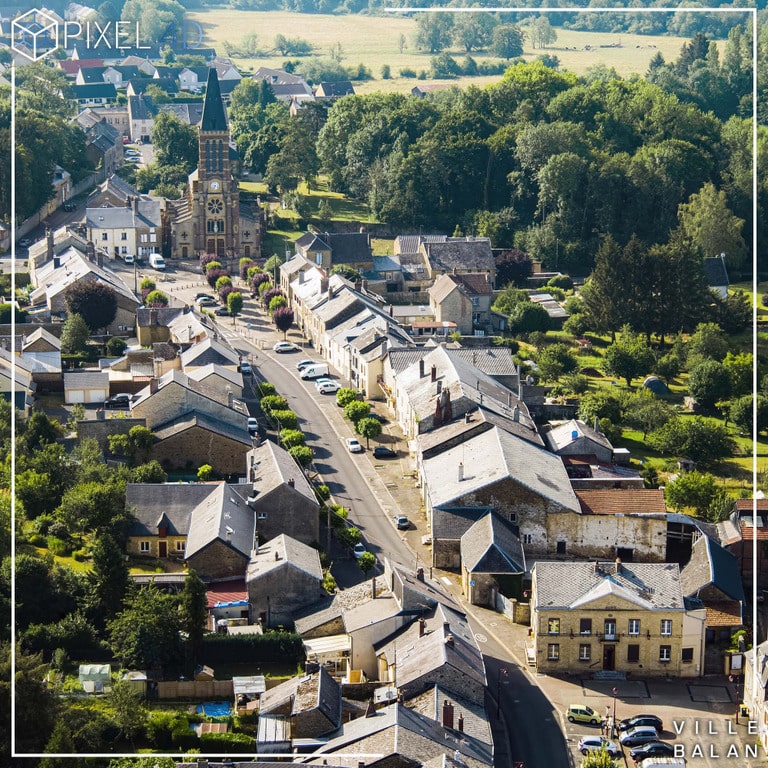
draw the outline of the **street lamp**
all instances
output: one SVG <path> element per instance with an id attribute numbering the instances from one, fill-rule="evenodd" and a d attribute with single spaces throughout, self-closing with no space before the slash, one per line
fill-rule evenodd
<path id="1" fill-rule="evenodd" d="M 612 724 L 612 728 L 610 736 L 613 737 L 614 732 L 617 728 L 616 721 L 616 699 L 618 691 L 617 687 L 613 687 L 612 691 L 613 695 L 613 707 Z"/>
<path id="2" fill-rule="evenodd" d="M 500 667 L 498 671 L 497 680 L 497 711 L 496 715 L 497 719 L 500 717 L 500 711 L 502 675 L 505 679 L 508 675 L 508 671 L 506 667 Z"/>

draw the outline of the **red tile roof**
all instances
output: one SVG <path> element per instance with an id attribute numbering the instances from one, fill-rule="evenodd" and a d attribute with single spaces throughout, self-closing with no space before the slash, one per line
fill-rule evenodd
<path id="1" fill-rule="evenodd" d="M 742 539 L 752 541 L 755 537 L 758 541 L 763 540 L 768 540 L 768 527 L 755 527 L 751 525 L 751 521 L 742 519 L 741 522 L 741 527 Z"/>
<path id="2" fill-rule="evenodd" d="M 243 580 L 209 584 L 207 588 L 207 609 L 212 610 L 216 603 L 225 602 L 232 602 L 249 599 L 245 581 Z"/>
<path id="3" fill-rule="evenodd" d="M 736 509 L 741 512 L 746 511 L 748 512 L 753 510 L 755 502 L 757 510 L 768 511 L 768 499 L 759 499 L 755 500 L 751 499 L 736 499 Z"/>
<path id="4" fill-rule="evenodd" d="M 103 67 L 103 59 L 80 59 L 78 60 L 62 60 L 57 62 L 58 67 L 64 71 L 68 75 L 77 75 L 77 74 L 81 68 Z"/>
<path id="5" fill-rule="evenodd" d="M 580 503 L 582 512 L 586 514 L 602 514 L 606 515 L 625 514 L 666 514 L 663 491 L 655 489 L 605 489 L 603 490 L 578 490 L 574 491 Z"/>

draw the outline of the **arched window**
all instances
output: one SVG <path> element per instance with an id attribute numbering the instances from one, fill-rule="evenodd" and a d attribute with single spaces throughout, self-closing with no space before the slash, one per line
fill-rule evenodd
<path id="1" fill-rule="evenodd" d="M 218 140 L 218 169 L 220 172 L 223 171 L 223 144 L 222 140 Z"/>
<path id="2" fill-rule="evenodd" d="M 206 171 L 211 172 L 211 158 L 210 154 L 211 150 L 211 144 L 210 140 L 206 140 L 206 148 L 205 152 L 206 158 Z"/>

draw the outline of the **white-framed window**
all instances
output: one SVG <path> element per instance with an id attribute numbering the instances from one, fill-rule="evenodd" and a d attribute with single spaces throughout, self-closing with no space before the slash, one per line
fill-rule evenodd
<path id="1" fill-rule="evenodd" d="M 472 305 L 475 307 L 479 306 L 479 297 L 472 297 Z"/>
<path id="2" fill-rule="evenodd" d="M 661 633 L 660 631 L 661 636 L 672 636 L 672 620 L 668 619 L 662 619 L 661 622 Z"/>
<path id="3" fill-rule="evenodd" d="M 592 631 L 592 619 L 588 618 L 581 618 L 579 628 L 580 635 L 591 635 Z"/>
<path id="4" fill-rule="evenodd" d="M 176 551 L 179 552 L 183 552 L 185 548 L 185 542 L 182 540 L 177 540 L 176 543 Z"/>
<path id="5" fill-rule="evenodd" d="M 126 232 L 122 232 L 120 237 L 121 241 L 125 241 L 128 239 L 127 234 Z"/>
<path id="6" fill-rule="evenodd" d="M 150 542 L 148 541 L 141 541 L 139 544 L 139 548 L 140 552 L 144 553 L 148 553 L 150 550 Z"/>
<path id="7" fill-rule="evenodd" d="M 102 241 L 108 241 L 108 233 L 104 232 L 101 235 L 101 237 Z"/>
<path id="8" fill-rule="evenodd" d="M 548 621 L 548 634 L 553 635 L 560 635 L 560 618 L 549 618 Z"/>
<path id="9" fill-rule="evenodd" d="M 149 238 L 151 243 L 155 243 L 157 239 L 155 233 L 150 233 L 150 238 Z"/>
<path id="10" fill-rule="evenodd" d="M 559 644 L 548 644 L 548 652 L 547 659 L 550 661 L 559 661 L 559 651 L 560 647 Z"/>
<path id="11" fill-rule="evenodd" d="M 659 662 L 670 662 L 671 658 L 671 645 L 661 645 L 659 648 Z"/>
<path id="12" fill-rule="evenodd" d="M 140 242 L 144 243 L 148 242 L 148 236 L 146 233 L 142 233 L 140 236 Z"/>
<path id="13" fill-rule="evenodd" d="M 616 639 L 616 623 L 614 619 L 604 620 L 604 635 L 606 640 L 612 639 Z"/>
<path id="14" fill-rule="evenodd" d="M 580 644 L 579 649 L 579 661 L 591 661 L 591 644 Z"/>
<path id="15" fill-rule="evenodd" d="M 128 252 L 127 246 L 121 246 L 121 253 L 124 254 Z"/>
<path id="16" fill-rule="evenodd" d="M 628 634 L 631 636 L 638 636 L 640 633 L 640 619 L 629 619 L 628 626 Z"/>

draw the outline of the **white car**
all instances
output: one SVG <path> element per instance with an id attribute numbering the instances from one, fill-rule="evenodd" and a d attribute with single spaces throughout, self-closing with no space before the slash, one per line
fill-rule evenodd
<path id="1" fill-rule="evenodd" d="M 345 441 L 348 451 L 352 453 L 358 453 L 363 452 L 363 448 L 359 441 L 355 438 L 347 438 Z"/>
<path id="2" fill-rule="evenodd" d="M 616 743 L 601 736 L 586 736 L 579 741 L 578 749 L 584 756 L 594 751 L 599 751 L 605 748 L 608 753 L 612 758 L 621 755 L 621 751 Z"/>
<path id="3" fill-rule="evenodd" d="M 273 351 L 277 353 L 281 353 L 298 351 L 298 348 L 294 343 L 284 341 L 276 343 L 273 347 Z"/>
<path id="4" fill-rule="evenodd" d="M 258 419 L 254 417 L 249 417 L 247 420 L 247 427 L 248 431 L 251 435 L 255 435 L 258 431 L 259 425 Z"/>
<path id="5" fill-rule="evenodd" d="M 361 541 L 354 546 L 353 550 L 354 558 L 359 559 L 367 551 L 364 544 Z"/>
<path id="6" fill-rule="evenodd" d="M 325 381 L 316 381 L 316 388 L 320 394 L 334 394 L 341 388 L 337 382 L 330 380 Z"/>
<path id="7" fill-rule="evenodd" d="M 130 265 L 135 263 L 135 258 L 133 254 L 126 254 L 123 256 L 124 262 L 125 264 Z"/>

